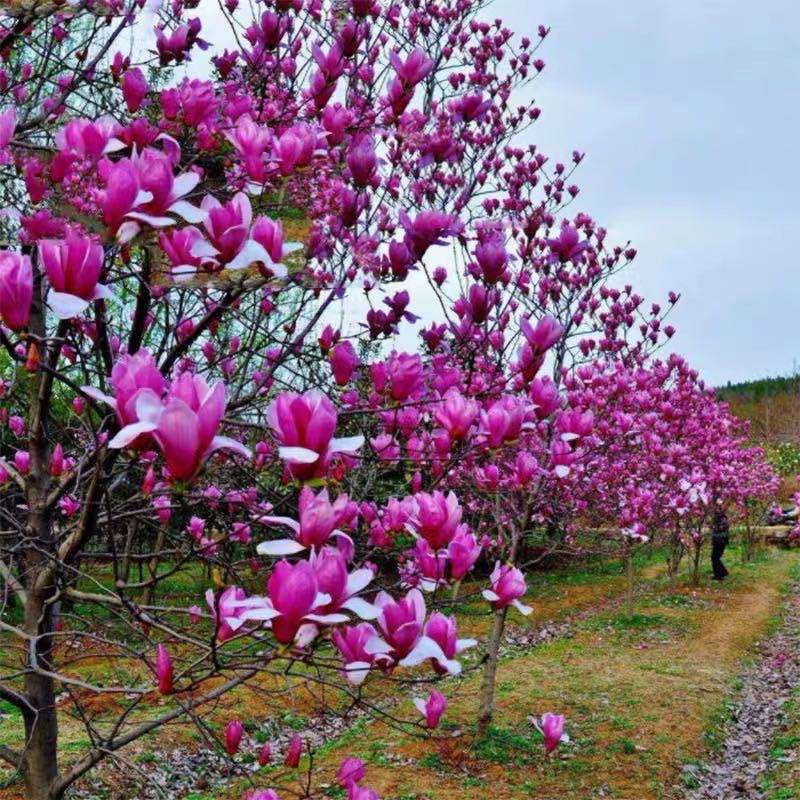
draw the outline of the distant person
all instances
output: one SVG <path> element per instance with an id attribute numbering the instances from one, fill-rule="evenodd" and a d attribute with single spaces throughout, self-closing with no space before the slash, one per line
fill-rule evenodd
<path id="1" fill-rule="evenodd" d="M 723 580 L 729 573 L 722 561 L 722 556 L 729 543 L 729 521 L 723 508 L 717 508 L 715 511 L 712 526 L 712 544 L 711 557 L 713 576 L 714 580 Z"/>

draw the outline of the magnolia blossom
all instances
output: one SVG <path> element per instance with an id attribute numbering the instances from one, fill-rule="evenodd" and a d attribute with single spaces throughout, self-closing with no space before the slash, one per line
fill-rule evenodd
<path id="1" fill-rule="evenodd" d="M 247 458 L 251 457 L 251 451 L 238 441 L 216 434 L 226 408 L 225 388 L 221 381 L 210 388 L 201 376 L 184 373 L 172 384 L 164 400 L 150 388 L 140 389 L 134 403 L 137 421 L 124 426 L 109 443 L 109 447 L 117 449 L 128 447 L 143 434 L 152 434 L 162 451 L 172 478 L 180 481 L 192 478 L 212 453 L 220 449 L 231 450 Z"/>
<path id="2" fill-rule="evenodd" d="M 201 239 L 192 246 L 191 254 L 196 257 L 206 258 L 230 270 L 239 270 L 244 269 L 255 263 L 261 263 L 267 266 L 273 274 L 279 277 L 285 277 L 287 273 L 285 266 L 279 262 L 275 262 L 266 248 L 253 235 L 253 221 L 251 204 L 246 194 L 240 192 L 224 205 L 211 195 L 206 195 L 200 205 L 205 213 L 203 221 L 207 239 Z"/>
<path id="3" fill-rule="evenodd" d="M 192 170 L 175 177 L 173 161 L 167 154 L 151 148 L 146 148 L 138 155 L 134 154 L 130 160 L 128 168 L 135 174 L 138 189 L 135 202 L 135 208 L 125 214 L 127 221 L 120 227 L 117 236 L 120 241 L 126 242 L 133 238 L 141 229 L 140 222 L 155 228 L 164 228 L 175 224 L 174 214 L 191 223 L 203 222 L 207 215 L 203 209 L 199 209 L 184 199 L 199 183 L 200 175 Z"/>
<path id="4" fill-rule="evenodd" d="M 217 639 L 221 642 L 229 641 L 248 621 L 267 622 L 275 617 L 277 613 L 263 597 L 247 597 L 245 591 L 239 587 L 231 586 L 224 590 L 217 599 L 212 589 L 207 590 L 205 598 L 213 619 L 216 624 Z"/>
<path id="5" fill-rule="evenodd" d="M 492 606 L 495 610 L 506 608 L 512 604 L 522 615 L 528 615 L 533 611 L 530 607 L 522 604 L 518 599 L 526 593 L 526 584 L 524 576 L 520 570 L 509 564 L 501 564 L 498 560 L 490 577 L 491 588 L 482 592 L 483 597 L 491 602 Z"/>
<path id="6" fill-rule="evenodd" d="M 161 694 L 170 694 L 173 689 L 173 668 L 169 654 L 163 644 L 159 644 L 157 647 L 155 670 L 157 678 L 158 690 Z"/>
<path id="7" fill-rule="evenodd" d="M 331 599 L 317 609 L 322 613 L 334 613 L 344 609 L 352 612 L 363 619 L 375 619 L 379 612 L 377 608 L 357 595 L 371 583 L 374 577 L 373 571 L 367 567 L 359 568 L 348 574 L 346 559 L 340 551 L 326 546 L 318 553 L 312 553 L 310 559 L 316 575 L 319 591 Z"/>
<path id="8" fill-rule="evenodd" d="M 292 643 L 304 627 L 299 644 L 305 643 L 307 637 L 313 638 L 316 634 L 316 623 L 323 625 L 335 624 L 348 621 L 348 617 L 340 613 L 321 613 L 322 609 L 331 602 L 331 597 L 320 591 L 316 574 L 312 564 L 304 560 L 291 565 L 285 561 L 280 561 L 275 565 L 267 584 L 268 602 L 275 613 L 272 622 L 272 631 L 277 641 L 283 644 Z"/>
<path id="9" fill-rule="evenodd" d="M 335 628 L 331 633 L 331 639 L 341 656 L 343 664 L 342 675 L 351 685 L 361 685 L 375 664 L 387 664 L 390 660 L 387 656 L 375 653 L 368 648 L 370 643 L 379 641 L 380 637 L 375 627 L 366 621 L 356 625 L 343 626 Z"/>
<path id="10" fill-rule="evenodd" d="M 446 671 L 451 674 L 458 674 L 461 669 L 460 663 L 447 657 L 439 644 L 424 633 L 424 627 L 426 610 L 423 596 L 419 590 L 411 589 L 403 599 L 395 600 L 385 592 L 381 591 L 375 599 L 374 604 L 380 609 L 377 621 L 383 638 L 376 637 L 366 644 L 366 650 L 377 656 L 386 656 L 390 663 L 408 667 L 418 665 L 430 659 L 434 660 Z"/>
<path id="11" fill-rule="evenodd" d="M 540 721 L 535 719 L 533 721 L 535 726 L 540 732 L 544 739 L 544 747 L 546 752 L 549 753 L 556 749 L 560 743 L 567 743 L 570 741 L 568 735 L 564 733 L 565 716 L 551 713 L 543 714 Z"/>
<path id="12" fill-rule="evenodd" d="M 12 330 L 17 331 L 22 330 L 27 326 L 30 314 L 33 290 L 33 275 L 30 257 L 3 250 L 0 250 L 0 317 L 5 325 Z"/>
<path id="13" fill-rule="evenodd" d="M 12 107 L 0 112 L 0 149 L 6 148 L 13 138 L 16 126 L 16 110 Z"/>
<path id="14" fill-rule="evenodd" d="M 294 533 L 296 538 L 263 542 L 258 545 L 257 552 L 262 555 L 279 556 L 295 554 L 309 548 L 320 548 L 330 537 L 347 539 L 352 545 L 351 538 L 336 528 L 344 518 L 349 506 L 349 500 L 347 495 L 342 494 L 331 504 L 326 488 L 317 495 L 308 487 L 304 486 L 300 493 L 298 502 L 299 522 L 287 517 L 261 515 L 257 521 L 265 525 L 281 525 L 290 528 Z"/>
<path id="15" fill-rule="evenodd" d="M 424 626 L 424 635 L 438 644 L 448 661 L 442 662 L 435 658 L 431 661 L 435 671 L 440 674 L 453 673 L 453 669 L 460 672 L 460 666 L 454 667 L 458 662 L 454 660 L 457 655 L 469 648 L 478 644 L 476 639 L 457 639 L 456 621 L 454 616 L 447 617 L 439 612 L 433 612 Z"/>
<path id="16" fill-rule="evenodd" d="M 437 421 L 447 432 L 450 437 L 455 440 L 461 440 L 467 437 L 473 423 L 476 419 L 480 409 L 478 403 L 463 396 L 455 389 L 451 389 L 446 394 L 442 402 L 435 407 L 434 416 Z"/>
<path id="17" fill-rule="evenodd" d="M 109 289 L 98 282 L 102 271 L 104 254 L 102 246 L 91 239 L 68 234 L 67 239 L 59 240 L 48 239 L 40 241 L 38 246 L 40 265 L 47 277 L 51 287 L 48 296 L 48 304 L 56 316 L 62 319 L 72 318 L 84 311 L 92 300 L 112 297 Z"/>
<path id="18" fill-rule="evenodd" d="M 73 119 L 55 133 L 55 144 L 62 153 L 67 153 L 92 159 L 98 159 L 103 155 L 123 148 L 124 144 L 117 137 L 121 129 L 120 125 L 112 116 L 104 116 L 94 121 L 83 118 Z"/>
<path id="19" fill-rule="evenodd" d="M 444 696 L 439 692 L 433 689 L 427 699 L 417 698 L 413 698 L 413 704 L 425 719 L 426 728 L 432 729 L 438 726 L 440 719 L 447 707 L 447 702 Z"/>
<path id="20" fill-rule="evenodd" d="M 301 480 L 324 475 L 331 457 L 337 453 L 354 453 L 364 444 L 364 437 L 360 435 L 341 439 L 333 438 L 337 420 L 337 413 L 329 398 L 317 391 L 311 390 L 302 395 L 291 392 L 283 392 L 274 399 L 267 409 L 267 421 L 280 443 L 279 454 L 288 464 L 293 475 Z"/>
<path id="21" fill-rule="evenodd" d="M 136 423 L 139 419 L 136 410 L 136 404 L 141 392 L 146 389 L 161 398 L 166 390 L 166 380 L 158 369 L 153 356 L 145 349 L 141 349 L 132 355 L 126 354 L 119 358 L 112 369 L 110 382 L 114 391 L 113 395 L 108 395 L 91 386 L 82 387 L 83 392 L 99 402 L 103 402 L 114 408 L 117 419 L 122 427 Z M 152 438 L 146 433 L 131 442 L 129 446 L 138 447 L 146 445 Z"/>
<path id="22" fill-rule="evenodd" d="M 242 724 L 239 720 L 235 719 L 230 721 L 225 725 L 223 742 L 226 753 L 231 756 L 235 755 L 239 750 L 244 730 Z"/>
<path id="23" fill-rule="evenodd" d="M 407 525 L 412 532 L 426 540 L 433 549 L 445 547 L 452 541 L 460 524 L 462 516 L 462 510 L 454 493 L 450 492 L 446 496 L 438 490 L 430 494 L 420 492 L 413 497 L 411 516 Z"/>

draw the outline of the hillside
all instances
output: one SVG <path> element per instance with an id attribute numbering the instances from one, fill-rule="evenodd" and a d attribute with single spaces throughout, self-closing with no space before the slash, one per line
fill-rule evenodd
<path id="1" fill-rule="evenodd" d="M 728 402 L 736 415 L 751 422 L 753 439 L 761 443 L 771 445 L 800 442 L 800 373 L 787 376 L 765 378 L 718 387 L 715 391 L 718 397 Z"/>

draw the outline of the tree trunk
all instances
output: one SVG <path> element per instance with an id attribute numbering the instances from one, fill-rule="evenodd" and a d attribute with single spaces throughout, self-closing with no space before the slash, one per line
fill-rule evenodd
<path id="1" fill-rule="evenodd" d="M 28 444 L 30 465 L 26 480 L 26 495 L 28 508 L 27 531 L 30 542 L 24 545 L 22 571 L 26 596 L 23 628 L 28 637 L 24 681 L 26 706 L 22 709 L 25 731 L 25 744 L 21 769 L 26 786 L 26 800 L 58 800 L 53 788 L 58 774 L 57 748 L 58 734 L 54 680 L 43 672 L 53 672 L 53 645 L 54 609 L 57 575 L 51 560 L 57 557 L 54 550 L 52 509 L 47 501 L 52 482 L 49 469 L 50 451 L 47 434 L 53 375 L 40 367 L 31 378 L 29 394 Z M 29 325 L 32 332 L 42 339 L 46 337 L 46 312 L 42 301 L 41 277 L 35 269 L 35 289 Z M 58 325 L 55 340 L 39 356 L 51 369 L 55 367 L 61 347 L 60 342 L 66 331 L 66 322 Z"/>
<path id="2" fill-rule="evenodd" d="M 701 541 L 695 544 L 694 550 L 693 567 L 692 584 L 695 586 L 699 585 L 699 568 L 702 545 Z"/>
<path id="3" fill-rule="evenodd" d="M 626 550 L 626 577 L 627 581 L 626 594 L 626 611 L 628 619 L 632 618 L 634 610 L 634 571 L 633 550 L 629 546 Z"/>
<path id="4" fill-rule="evenodd" d="M 497 666 L 499 659 L 499 651 L 504 630 L 507 608 L 495 610 L 492 629 L 487 645 L 487 655 L 484 667 L 483 681 L 481 691 L 481 701 L 477 723 L 479 736 L 483 735 L 492 719 L 494 710 L 494 700 Z"/>
<path id="5" fill-rule="evenodd" d="M 58 775 L 57 756 L 57 744 L 58 732 L 53 681 L 49 677 L 30 673 L 25 680 L 26 698 L 31 707 L 24 714 L 26 743 L 22 771 L 26 787 L 26 799 L 31 800 L 56 800 L 57 795 L 53 793 L 53 787 Z"/>

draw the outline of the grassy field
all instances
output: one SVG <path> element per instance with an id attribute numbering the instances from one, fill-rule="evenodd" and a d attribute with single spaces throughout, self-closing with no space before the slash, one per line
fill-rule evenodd
<path id="1" fill-rule="evenodd" d="M 717 744 L 737 675 L 750 654 L 754 641 L 774 624 L 782 589 L 798 558 L 793 552 L 769 550 L 754 564 L 740 565 L 731 553 L 732 576 L 723 586 L 709 582 L 691 589 L 684 574 L 676 586 L 669 586 L 660 560 L 639 564 L 639 594 L 632 618 L 614 600 L 624 592 L 625 581 L 616 562 L 605 562 L 578 569 L 532 576 L 529 599 L 536 612 L 528 620 L 514 615 L 515 632 L 571 617 L 570 635 L 532 648 L 510 648 L 499 668 L 496 723 L 479 739 L 474 726 L 480 675 L 476 668 L 442 687 L 450 703 L 443 725 L 433 737 L 421 738 L 386 722 L 360 723 L 325 744 L 315 755 L 314 768 L 321 783 L 330 783 L 342 755 L 360 755 L 368 764 L 367 781 L 386 800 L 485 798 L 490 791 L 494 800 L 569 798 L 665 798 L 669 787 L 681 780 L 682 766 L 696 761 Z M 209 732 L 218 735 L 225 721 L 235 716 L 254 722 L 260 732 L 271 719 L 278 726 L 302 729 L 318 709 L 318 696 L 298 677 L 267 675 L 252 686 L 231 693 L 202 715 Z M 129 762 L 144 768 L 172 746 L 207 747 L 194 725 L 182 722 L 141 740 L 124 753 Z M 539 735 L 528 719 L 547 711 L 566 713 L 571 744 L 545 758 Z M 81 725 L 64 712 L 60 724 L 67 760 L 77 756 L 89 744 Z M 461 634 L 483 636 L 489 621 L 478 605 L 461 608 Z M 299 789 L 285 770 L 267 769 L 257 772 L 258 786 L 281 788 L 287 797 Z M 0 743 L 18 744 L 22 730 L 11 708 L 0 708 Z M 225 788 L 188 795 L 193 800 L 237 798 L 253 783 L 233 778 Z M 126 664 L 88 658 L 81 670 L 101 681 L 103 669 L 124 672 Z M 769 778 L 778 793 L 800 779 L 787 768 L 776 768 Z M 19 797 L 19 788 L 7 772 L 8 787 L 0 790 L 2 800 Z M 197 578 L 187 575 L 174 590 L 192 595 Z M 98 790 L 97 797 L 115 796 L 114 780 Z M 154 694 L 151 709 L 156 714 L 168 700 Z M 120 701 L 100 697 L 97 714 L 102 716 L 102 704 Z M 800 711 L 795 735 L 800 738 Z M 774 800 L 794 795 L 776 793 Z"/>

